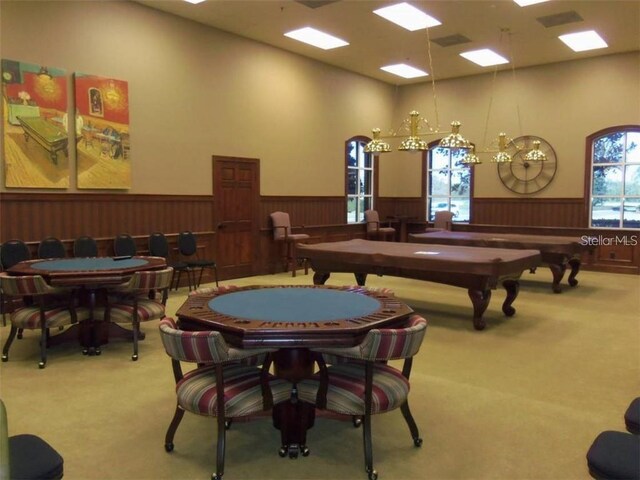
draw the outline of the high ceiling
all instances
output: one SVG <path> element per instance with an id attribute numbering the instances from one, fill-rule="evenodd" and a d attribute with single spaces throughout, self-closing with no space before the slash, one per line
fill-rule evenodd
<path id="1" fill-rule="evenodd" d="M 592 0 L 572 1 L 554 0 L 522 8 L 511 0 L 460 0 L 408 1 L 412 4 L 441 21 L 441 25 L 429 29 L 433 71 L 436 79 L 467 76 L 492 71 L 493 67 L 480 67 L 459 56 L 460 52 L 489 47 L 507 58 L 512 58 L 516 68 L 640 50 L 640 0 Z M 396 63 L 407 63 L 430 73 L 426 30 L 410 32 L 375 15 L 372 10 L 402 1 L 354 0 L 320 1 L 266 0 L 208 0 L 195 6 L 180 0 L 137 0 L 142 4 L 348 70 L 392 84 L 399 85 L 425 81 L 425 77 L 408 81 L 381 70 L 381 66 Z M 345 40 L 351 45 L 331 50 L 322 50 L 285 37 L 283 33 L 309 25 Z M 558 39 L 558 35 L 594 29 L 608 42 L 608 48 L 576 53 Z M 446 47 L 438 43 L 440 39 L 460 34 L 471 41 Z M 541 17 L 549 17 L 544 23 L 552 22 L 554 26 L 544 26 Z M 500 69 L 510 69 L 511 65 L 501 65 Z"/>

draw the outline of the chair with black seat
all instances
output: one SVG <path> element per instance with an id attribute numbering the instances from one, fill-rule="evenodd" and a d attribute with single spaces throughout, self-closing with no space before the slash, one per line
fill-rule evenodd
<path id="1" fill-rule="evenodd" d="M 12 302 L 12 309 L 10 313 L 11 329 L 2 351 L 2 361 L 6 362 L 9 358 L 9 349 L 19 329 L 40 330 L 40 345 L 41 351 L 39 367 L 45 368 L 47 360 L 47 350 L 50 328 L 61 327 L 90 319 L 89 308 L 75 306 L 75 290 L 49 286 L 40 275 L 26 276 L 12 276 L 4 272 L 0 274 L 0 284 L 5 295 L 11 298 L 26 299 L 21 306 L 15 307 L 16 302 Z"/>
<path id="2" fill-rule="evenodd" d="M 64 468 L 64 461 L 62 457 L 53 447 L 40 437 L 30 434 L 20 434 L 9 437 L 8 430 L 7 410 L 4 403 L 0 398 L 0 480 L 16 479 L 23 480 L 57 480 L 63 478 Z"/>
<path id="3" fill-rule="evenodd" d="M 212 259 L 205 259 L 199 258 L 197 250 L 197 242 L 196 235 L 190 231 L 182 231 L 178 237 L 178 249 L 181 256 L 185 263 L 187 263 L 189 270 L 194 273 L 193 280 L 193 284 L 196 288 L 200 285 L 205 267 L 213 270 L 216 287 L 218 284 L 217 263 Z M 195 273 L 192 271 L 196 269 L 201 269 L 197 283 L 195 280 Z"/>
<path id="4" fill-rule="evenodd" d="M 73 251 L 74 257 L 98 257 L 98 249 L 97 242 L 92 237 L 88 236 L 80 236 L 74 240 L 73 247 Z"/>
<path id="5" fill-rule="evenodd" d="M 131 235 L 127 234 L 120 234 L 115 237 L 114 242 L 114 254 L 119 257 L 121 256 L 123 257 L 127 256 L 132 257 L 136 255 L 137 251 L 137 247 L 135 241 Z"/>
<path id="6" fill-rule="evenodd" d="M 178 288 L 182 272 L 186 272 L 189 284 L 189 291 L 192 291 L 192 285 L 190 273 L 188 272 L 189 267 L 186 262 L 180 261 L 174 261 L 170 260 L 170 254 L 169 245 L 166 236 L 160 232 L 154 232 L 149 236 L 148 245 L 150 255 L 165 258 L 167 266 L 173 268 L 172 286 L 175 278 L 175 285 L 174 289 L 177 290 Z"/>
<path id="7" fill-rule="evenodd" d="M 364 214 L 365 218 L 367 237 L 367 239 L 374 240 L 381 240 L 385 241 L 389 239 L 393 240 L 397 231 L 392 227 L 388 225 L 386 227 L 381 225 L 378 212 L 375 210 L 366 210 Z"/>
<path id="8" fill-rule="evenodd" d="M 133 349 L 132 360 L 138 361 L 138 341 L 140 334 L 140 322 L 164 318 L 166 303 L 173 273 L 171 266 L 161 270 L 143 271 L 135 272 L 128 282 L 111 289 L 110 293 L 114 298 L 107 301 L 105 306 L 96 308 L 94 314 L 96 318 L 102 318 L 106 321 L 118 324 L 126 323 L 132 326 Z M 149 292 L 154 292 L 153 298 L 149 298 Z"/>
<path id="9" fill-rule="evenodd" d="M 0 245 L 0 270 L 5 271 L 20 262 L 31 259 L 31 254 L 27 245 L 22 240 L 14 239 L 5 242 Z M 4 294 L 2 289 L 0 286 L 0 309 L 2 312 L 3 325 L 6 325 L 6 314 L 11 308 L 8 298 Z"/>
<path id="10" fill-rule="evenodd" d="M 319 371 L 315 378 L 303 380 L 297 384 L 298 398 L 302 401 L 315 404 L 316 408 L 351 417 L 362 417 L 365 464 L 365 469 L 370 480 L 377 479 L 377 473 L 373 467 L 371 416 L 400 408 L 416 447 L 422 444 L 418 428 L 409 409 L 408 398 L 410 385 L 409 380 L 413 358 L 418 352 L 426 332 L 427 321 L 419 315 L 411 315 L 404 328 L 370 330 L 360 344 L 353 347 L 312 349 L 316 352 L 322 354 L 318 357 Z M 386 361 L 404 359 L 404 364 L 401 371 L 388 364 Z M 334 356 L 342 360 L 328 366 L 323 359 L 324 355 Z"/>
<path id="11" fill-rule="evenodd" d="M 310 238 L 308 234 L 302 233 L 292 233 L 292 228 L 305 228 L 302 225 L 293 227 L 291 224 L 289 213 L 278 211 L 270 214 L 273 230 L 273 238 L 276 243 L 282 243 L 284 246 L 284 270 L 287 271 L 291 270 L 293 278 L 296 276 L 298 259 L 296 251 L 296 245 L 301 242 Z M 308 268 L 306 260 L 302 259 L 306 275 L 308 272 Z"/>
<path id="12" fill-rule="evenodd" d="M 165 450 L 170 453 L 174 448 L 174 436 L 186 410 L 201 415 L 217 417 L 217 450 L 216 471 L 212 476 L 213 480 L 223 479 L 226 442 L 226 426 L 231 418 L 245 417 L 269 410 L 276 404 L 289 400 L 291 393 L 291 384 L 284 380 L 273 377 L 269 372 L 271 362 L 269 353 L 275 350 L 264 348 L 240 349 L 228 346 L 221 333 L 216 331 L 183 331 L 178 329 L 173 319 L 168 317 L 161 320 L 159 327 L 162 341 L 166 352 L 171 358 L 176 386 L 177 403 L 174 415 L 165 436 Z M 255 356 L 267 354 L 267 361 L 261 366 L 250 365 L 243 361 Z M 182 371 L 181 362 L 195 363 L 199 366 L 186 373 Z"/>
<path id="13" fill-rule="evenodd" d="M 64 245 L 61 240 L 55 237 L 48 237 L 44 239 L 39 243 L 37 254 L 39 258 L 43 259 L 47 259 L 64 258 L 66 255 L 66 251 Z"/>

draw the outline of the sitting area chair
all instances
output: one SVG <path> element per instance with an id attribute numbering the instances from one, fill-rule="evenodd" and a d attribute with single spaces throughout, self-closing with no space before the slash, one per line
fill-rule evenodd
<path id="1" fill-rule="evenodd" d="M 315 404 L 317 408 L 352 417 L 362 417 L 365 464 L 365 469 L 370 480 L 377 480 L 377 473 L 373 468 L 372 438 L 371 429 L 371 415 L 385 412 L 400 408 L 416 447 L 422 444 L 418 429 L 410 411 L 408 401 L 410 375 L 413 357 L 419 350 L 426 332 L 427 321 L 419 315 L 413 315 L 408 320 L 404 328 L 370 330 L 360 344 L 353 347 L 312 349 L 316 352 L 322 354 L 318 357 L 319 371 L 315 378 L 303 380 L 297 384 L 298 398 L 305 402 Z M 404 359 L 404 365 L 401 371 L 386 363 L 388 360 Z M 326 354 L 336 359 L 332 365 L 327 366 L 323 358 Z"/>
<path id="2" fill-rule="evenodd" d="M 4 403 L 0 398 L 0 480 L 16 479 L 23 480 L 57 480 L 63 477 L 64 460 L 55 449 L 40 437 L 30 434 L 21 434 L 8 437 L 8 425 L 6 408 Z"/>
<path id="3" fill-rule="evenodd" d="M 27 245 L 21 240 L 14 239 L 4 242 L 0 247 L 0 270 L 4 271 L 10 268 L 20 262 L 31 259 L 31 254 Z M 6 325 L 6 315 L 12 307 L 8 299 L 4 294 L 2 289 L 0 286 L 0 309 L 2 312 L 3 325 Z"/>
<path id="4" fill-rule="evenodd" d="M 114 252 L 115 256 L 127 256 L 132 257 L 136 255 L 137 251 L 137 247 L 135 241 L 131 235 L 127 234 L 120 234 L 115 237 L 114 242 Z"/>
<path id="5" fill-rule="evenodd" d="M 448 230 L 448 231 L 452 230 L 452 224 L 454 215 L 451 211 L 445 210 L 435 211 L 434 222 L 434 229 Z"/>
<path id="6" fill-rule="evenodd" d="M 109 292 L 115 297 L 107 301 L 107 305 L 103 307 L 97 307 L 94 312 L 95 318 L 102 318 L 106 321 L 119 324 L 127 323 L 132 325 L 133 350 L 132 361 L 138 361 L 138 341 L 140 334 L 140 322 L 158 319 L 165 317 L 165 308 L 173 273 L 173 268 L 169 267 L 161 270 L 135 272 L 127 283 L 114 288 Z"/>
<path id="7" fill-rule="evenodd" d="M 66 251 L 64 245 L 61 240 L 55 237 L 47 237 L 40 242 L 38 248 L 37 254 L 39 258 L 43 259 L 47 259 L 64 258 L 66 255 Z"/>
<path id="8" fill-rule="evenodd" d="M 73 290 L 49 286 L 41 276 L 11 276 L 3 272 L 0 276 L 0 284 L 5 296 L 20 298 L 28 298 L 21 306 L 15 307 L 16 303 L 12 302 L 13 307 L 10 313 L 11 329 L 2 351 L 2 361 L 6 362 L 9 358 L 9 349 L 19 329 L 40 330 L 40 347 L 41 351 L 39 368 L 45 368 L 47 360 L 47 351 L 50 328 L 61 327 L 90 319 L 90 313 L 88 308 L 75 306 L 75 296 Z"/>
<path id="9" fill-rule="evenodd" d="M 175 277 L 175 284 L 174 289 L 177 290 L 179 285 L 181 275 L 183 271 L 187 273 L 187 277 L 189 282 L 189 291 L 192 290 L 191 276 L 188 270 L 189 268 L 188 263 L 181 261 L 171 261 L 170 256 L 169 245 L 166 236 L 160 232 L 154 232 L 149 237 L 148 246 L 150 255 L 165 258 L 168 267 L 174 268 L 171 282 L 172 284 Z M 178 274 L 176 277 L 176 271 Z"/>
<path id="10" fill-rule="evenodd" d="M 380 221 L 378 212 L 375 210 L 366 210 L 364 214 L 366 225 L 367 239 L 374 240 L 381 240 L 385 241 L 389 239 L 393 240 L 397 231 L 394 228 L 389 226 L 383 227 Z"/>
<path id="11" fill-rule="evenodd" d="M 80 236 L 74 240 L 73 251 L 74 257 L 80 257 L 85 258 L 98 256 L 98 249 L 96 241 L 92 237 L 86 236 Z"/>
<path id="12" fill-rule="evenodd" d="M 291 385 L 284 380 L 273 377 L 269 372 L 271 362 L 269 354 L 267 361 L 260 367 L 241 362 L 249 358 L 270 353 L 274 349 L 239 349 L 228 346 L 220 332 L 214 331 L 183 331 L 178 329 L 173 319 L 167 317 L 161 320 L 159 327 L 162 341 L 166 352 L 171 358 L 176 385 L 177 404 L 173 418 L 166 433 L 165 442 L 165 450 L 170 453 L 174 448 L 174 437 L 185 411 L 207 416 L 217 417 L 217 452 L 216 471 L 212 476 L 212 480 L 222 480 L 224 472 L 224 462 L 226 443 L 226 427 L 230 418 L 243 417 L 270 410 L 273 405 L 288 400 L 291 394 Z M 184 374 L 180 362 L 197 363 L 198 367 Z"/>
<path id="13" fill-rule="evenodd" d="M 284 268 L 285 272 L 291 269 L 292 273 L 292 277 L 296 277 L 297 266 L 298 260 L 296 252 L 296 244 L 310 238 L 308 234 L 303 233 L 293 234 L 291 228 L 304 228 L 303 226 L 295 227 L 291 227 L 290 217 L 288 213 L 278 211 L 270 214 L 273 228 L 273 238 L 276 243 L 282 243 L 284 246 Z M 308 272 L 308 267 L 306 259 L 302 259 L 306 275 Z"/>
<path id="14" fill-rule="evenodd" d="M 178 237 L 178 246 L 179 252 L 183 260 L 188 266 L 189 272 L 193 272 L 194 269 L 201 269 L 197 283 L 195 280 L 195 273 L 193 276 L 193 284 L 196 289 L 199 286 L 201 282 L 204 269 L 209 267 L 212 271 L 213 269 L 216 286 L 218 285 L 218 280 L 217 265 L 214 259 L 205 259 L 199 258 L 197 251 L 197 242 L 195 234 L 189 231 L 182 231 Z"/>

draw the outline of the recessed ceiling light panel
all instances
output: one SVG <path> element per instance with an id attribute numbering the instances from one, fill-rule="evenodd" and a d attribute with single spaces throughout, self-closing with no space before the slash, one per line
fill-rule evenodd
<path id="1" fill-rule="evenodd" d="M 418 9 L 407 3 L 401 3 L 378 9 L 372 12 L 410 31 L 414 31 L 431 27 L 441 25 L 440 21 L 430 16 Z"/>
<path id="2" fill-rule="evenodd" d="M 395 64 L 382 67 L 380 69 L 404 78 L 415 78 L 424 76 L 428 76 L 428 73 L 416 68 L 409 65 L 403 64 Z"/>
<path id="3" fill-rule="evenodd" d="M 573 50 L 578 52 L 608 47 L 608 44 L 600 37 L 598 33 L 593 30 L 580 32 L 558 36 L 558 38 Z"/>
<path id="4" fill-rule="evenodd" d="M 192 4 L 197 4 L 202 3 L 207 0 L 183 0 L 185 1 Z"/>
<path id="5" fill-rule="evenodd" d="M 322 49 L 326 50 L 349 45 L 349 43 L 343 40 L 323 32 L 310 27 L 306 27 L 283 34 L 288 37 L 308 44 Z"/>
<path id="6" fill-rule="evenodd" d="M 513 1 L 519 5 L 519 6 L 524 7 L 535 4 L 547 2 L 549 0 L 515 0 Z"/>
<path id="7" fill-rule="evenodd" d="M 460 53 L 460 55 L 466 59 L 484 67 L 509 63 L 507 59 L 489 49 L 482 49 Z"/>

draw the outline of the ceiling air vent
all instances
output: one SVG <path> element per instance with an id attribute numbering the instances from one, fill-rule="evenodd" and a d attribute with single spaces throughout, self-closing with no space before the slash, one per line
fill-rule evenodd
<path id="1" fill-rule="evenodd" d="M 306 6 L 313 9 L 319 8 L 329 4 L 334 3 L 339 0 L 295 0 L 296 2 Z"/>
<path id="2" fill-rule="evenodd" d="M 443 47 L 448 47 L 461 44 L 470 42 L 471 40 L 463 35 L 459 34 L 454 34 L 448 36 L 432 39 L 432 43 L 433 42 Z"/>
<path id="3" fill-rule="evenodd" d="M 577 22 L 583 21 L 583 19 L 577 12 L 573 11 L 569 11 L 537 18 L 537 19 L 543 26 L 547 28 Z"/>

